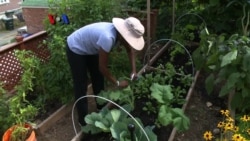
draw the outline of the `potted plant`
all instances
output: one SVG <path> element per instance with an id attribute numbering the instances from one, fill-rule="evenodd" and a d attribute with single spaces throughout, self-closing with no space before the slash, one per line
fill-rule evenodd
<path id="1" fill-rule="evenodd" d="M 34 131 L 32 126 L 30 124 L 26 123 L 22 124 L 15 125 L 11 127 L 5 132 L 3 136 L 2 141 L 36 141 L 36 136 L 35 131 Z"/>
<path id="2" fill-rule="evenodd" d="M 23 41 L 24 37 L 19 33 L 15 36 L 15 40 L 18 42 L 19 42 Z"/>
<path id="3" fill-rule="evenodd" d="M 18 94 L 12 97 L 8 100 L 8 105 L 10 113 L 10 117 L 7 118 L 10 118 L 8 119 L 13 121 L 12 126 L 8 129 L 6 130 L 3 136 L 2 141 L 25 141 L 23 140 L 30 141 L 35 141 L 36 139 L 35 133 L 31 124 L 27 122 L 27 121 L 35 116 L 37 112 L 37 109 L 28 102 L 25 97 L 26 97 L 25 93 L 24 92 L 23 95 Z"/>
<path id="4" fill-rule="evenodd" d="M 33 57 L 28 57 L 30 52 L 25 50 L 19 51 L 21 50 L 16 50 L 15 52 L 17 56 L 17 58 L 21 61 L 21 65 L 23 69 L 23 72 L 19 85 L 16 86 L 14 90 L 15 90 L 14 95 L 9 97 L 6 102 L 8 109 L 10 113 L 8 117 L 5 119 L 11 121 L 12 126 L 7 129 L 4 134 L 2 140 L 3 141 L 25 141 L 23 140 L 30 141 L 36 141 L 36 137 L 32 125 L 28 122 L 33 120 L 33 119 L 37 113 L 38 109 L 27 100 L 27 95 L 32 89 L 33 85 L 32 81 L 34 77 L 33 74 L 36 68 L 34 68 L 34 63 L 37 63 L 37 59 Z"/>

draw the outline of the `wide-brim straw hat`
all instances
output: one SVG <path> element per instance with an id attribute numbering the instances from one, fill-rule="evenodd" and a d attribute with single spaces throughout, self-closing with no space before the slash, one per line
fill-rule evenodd
<path id="1" fill-rule="evenodd" d="M 145 29 L 144 27 L 138 19 L 134 17 L 130 17 L 126 19 L 118 18 L 113 18 L 112 21 L 116 29 L 128 43 L 130 46 L 136 50 L 142 50 L 145 44 L 145 42 L 143 37 L 144 31 L 145 33 Z"/>

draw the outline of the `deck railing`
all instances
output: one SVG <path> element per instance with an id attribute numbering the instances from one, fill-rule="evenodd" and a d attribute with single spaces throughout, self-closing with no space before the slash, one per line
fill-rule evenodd
<path id="1" fill-rule="evenodd" d="M 18 83 L 20 80 L 22 73 L 22 69 L 19 61 L 15 55 L 14 56 L 14 52 L 16 49 L 23 50 L 30 50 L 34 52 L 40 59 L 46 61 L 49 57 L 49 52 L 47 48 L 47 46 L 42 45 L 42 41 L 47 38 L 47 34 L 46 31 L 42 31 L 25 38 L 20 42 L 16 42 L 9 44 L 0 47 L 0 82 L 2 82 L 5 90 L 9 92 L 11 92 Z"/>

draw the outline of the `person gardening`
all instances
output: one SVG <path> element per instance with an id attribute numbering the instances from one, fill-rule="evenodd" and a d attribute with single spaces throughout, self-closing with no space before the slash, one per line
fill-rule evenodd
<path id="1" fill-rule="evenodd" d="M 70 34 L 67 38 L 67 47 L 66 51 L 68 60 L 70 67 L 73 80 L 74 94 L 75 100 L 81 97 L 86 95 L 88 83 L 88 73 L 89 73 L 91 80 L 93 91 L 95 95 L 99 94 L 104 88 L 104 77 L 113 84 L 120 88 L 124 88 L 128 86 L 128 80 L 122 80 L 120 81 L 111 74 L 108 68 L 108 56 L 112 49 L 120 43 L 126 49 L 131 67 L 131 77 L 132 81 L 137 75 L 136 72 L 135 55 L 135 51 L 139 51 L 143 49 L 145 43 L 144 40 L 143 35 L 145 31 L 144 27 L 138 19 L 134 17 L 129 17 L 125 19 L 119 18 L 113 18 L 112 22 L 100 22 L 94 23 L 84 26 Z M 76 105 L 77 110 L 78 114 L 78 121 L 82 126 L 86 125 L 84 118 L 88 113 L 88 103 L 86 98 L 79 101 Z"/>

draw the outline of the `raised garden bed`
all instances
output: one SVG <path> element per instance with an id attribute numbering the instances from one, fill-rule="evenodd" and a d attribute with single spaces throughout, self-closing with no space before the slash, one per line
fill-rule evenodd
<path id="1" fill-rule="evenodd" d="M 162 46 L 161 44 L 154 45 L 155 52 L 152 53 L 154 54 L 148 58 L 151 58 L 145 66 L 139 71 L 139 75 L 146 75 L 148 71 L 153 72 L 159 69 L 155 67 L 157 66 L 166 63 L 170 57 L 167 57 L 170 52 L 168 52 L 171 45 L 169 41 Z M 187 75 L 189 74 L 194 77 L 193 78 L 192 83 L 189 84 L 189 87 L 186 88 L 186 94 L 183 95 L 186 102 L 182 105 L 175 105 L 184 111 L 187 105 L 193 91 L 194 86 L 199 75 L 199 71 L 194 74 L 194 69 L 193 64 L 189 64 L 189 66 L 184 66 L 187 64 L 180 64 L 181 62 L 184 63 L 191 60 L 189 52 L 185 52 L 188 50 L 184 50 L 185 57 L 181 56 L 177 56 L 177 58 L 176 58 L 171 61 L 179 62 L 174 65 L 177 69 L 184 67 L 184 72 L 181 72 Z M 143 125 L 153 125 L 156 120 L 157 116 L 158 113 L 152 113 L 148 115 L 147 116 L 147 111 L 142 111 L 141 107 L 145 106 L 146 102 L 144 101 L 148 99 L 136 99 L 135 102 L 135 109 L 130 113 L 135 117 L 139 117 L 142 121 Z M 176 128 L 173 128 L 172 124 L 167 126 L 162 126 L 158 128 L 155 128 L 154 131 L 158 137 L 157 137 L 159 141 L 173 140 L 175 136 L 176 132 Z M 93 135 L 87 135 L 81 132 L 75 136 L 73 140 L 80 140 L 83 136 L 87 140 L 93 140 L 97 141 L 101 139 L 102 140 L 112 140 L 112 137 L 110 133 L 101 133 Z M 174 83 L 178 84 L 177 80 L 174 80 L 176 81 L 172 83 Z M 136 107 L 140 107 L 137 110 Z M 178 57 L 181 58 L 182 59 L 178 59 Z M 160 45 L 160 47 L 156 46 Z"/>
<path id="2" fill-rule="evenodd" d="M 54 125 L 58 120 L 62 119 L 62 117 L 66 116 L 72 112 L 72 102 L 71 104 L 62 106 L 62 107 L 45 120 L 39 124 L 36 128 L 36 130 L 38 134 L 38 136 L 44 136 L 46 131 Z M 139 74 L 142 74 L 147 71 L 154 71 L 154 66 L 159 58 L 162 56 L 166 57 L 166 54 L 163 53 L 166 52 L 167 48 L 170 44 L 171 43 L 167 43 L 165 47 L 162 47 L 157 50 L 159 51 L 154 52 L 154 56 L 149 57 L 151 58 L 149 62 L 139 71 Z M 176 132 L 176 129 L 171 126 L 171 125 L 167 127 L 164 127 L 155 131 L 156 132 L 159 134 L 165 135 L 161 137 L 158 138 L 161 138 L 157 140 L 163 141 L 166 140 L 173 140 L 175 136 Z M 179 107 L 181 108 L 184 110 L 185 110 L 187 104 L 190 98 L 193 91 L 194 86 L 196 82 L 197 77 L 199 76 L 199 72 L 196 72 L 194 76 L 193 75 L 193 80 L 191 84 L 190 82 L 190 86 L 187 90 L 187 94 L 185 96 L 186 103 L 185 103 L 180 107 L 180 104 Z M 86 135 L 80 131 L 79 131 L 77 135 L 72 138 L 72 141 L 77 141 L 81 139 L 81 138 Z M 189 67 L 189 73 L 193 74 L 193 71 L 191 66 L 191 70 Z M 96 105 L 94 105 L 89 106 L 92 107 Z M 168 130 L 168 131 L 166 130 L 167 128 Z M 162 133 L 163 131 L 164 133 L 164 134 Z"/>

